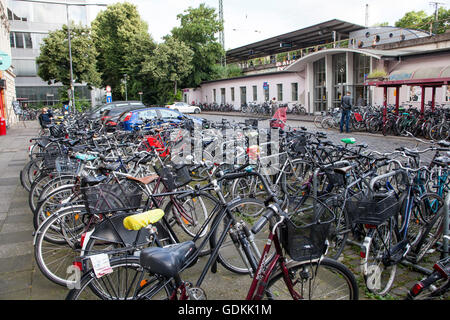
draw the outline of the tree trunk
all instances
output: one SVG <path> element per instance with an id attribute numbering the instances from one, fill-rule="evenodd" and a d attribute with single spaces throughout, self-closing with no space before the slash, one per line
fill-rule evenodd
<path id="1" fill-rule="evenodd" d="M 174 94 L 176 97 L 177 91 L 177 81 L 174 81 Z"/>

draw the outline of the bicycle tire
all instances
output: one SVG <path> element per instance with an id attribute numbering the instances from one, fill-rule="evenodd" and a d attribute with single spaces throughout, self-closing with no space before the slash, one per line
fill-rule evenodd
<path id="1" fill-rule="evenodd" d="M 92 300 L 96 299 L 105 300 L 134 300 L 154 298 L 156 294 L 161 293 L 158 299 L 163 299 L 168 300 L 173 289 L 168 286 L 164 286 L 164 279 L 159 279 L 153 276 L 150 282 L 146 279 L 141 280 L 147 273 L 140 264 L 139 257 L 133 256 L 126 256 L 128 257 L 110 260 L 110 265 L 113 271 L 112 273 L 105 275 L 101 278 L 97 278 L 93 269 L 86 272 L 81 278 L 79 282 L 79 288 L 72 288 L 66 296 L 66 300 Z M 151 295 L 153 281 L 157 281 L 156 286 L 158 290 L 154 289 L 155 294 Z M 126 277 L 120 277 L 121 272 L 119 268 L 125 269 Z M 128 297 L 133 290 L 135 296 Z M 135 275 L 128 277 L 129 271 Z"/>
<path id="2" fill-rule="evenodd" d="M 441 236 L 443 232 L 443 226 L 444 216 L 441 210 L 437 216 L 428 224 L 425 230 L 421 236 L 420 240 L 419 240 L 414 252 L 415 254 L 415 262 L 417 263 L 421 261 L 428 251 L 434 246 Z"/>
<path id="3" fill-rule="evenodd" d="M 385 223 L 375 229 L 370 229 L 364 241 L 365 242 L 369 239 L 369 244 L 365 253 L 366 256 L 361 264 L 364 282 L 368 291 L 381 296 L 385 296 L 391 288 L 394 282 L 396 273 L 397 265 L 385 266 L 382 261 L 386 254 L 386 252 L 389 248 L 397 243 L 397 238 L 395 233 L 390 228 L 390 223 Z M 381 235 L 379 231 L 383 232 Z"/>
<path id="4" fill-rule="evenodd" d="M 241 274 L 248 274 L 251 272 L 243 260 L 238 250 L 235 246 L 228 233 L 219 249 L 217 260 L 224 268 L 234 273 Z M 264 202 L 257 199 L 243 199 L 236 201 L 230 209 L 237 220 L 244 219 L 247 223 L 250 230 L 251 224 L 257 221 L 259 215 L 264 211 L 265 207 Z M 267 240 L 267 238 L 269 223 L 256 235 L 254 235 L 255 240 L 260 254 L 264 245 Z M 212 250 L 216 246 L 223 227 L 226 223 L 226 217 L 213 232 L 212 239 Z M 260 257 L 257 253 L 253 251 L 255 261 L 259 261 Z M 251 213 L 247 212 L 241 213 L 243 209 L 251 210 Z M 232 209 L 238 209 L 234 211 L 234 213 Z M 269 254 L 271 257 L 273 254 Z M 249 205 L 245 208 L 243 207 Z"/>
<path id="5" fill-rule="evenodd" d="M 291 262 L 286 266 L 289 276 L 289 281 L 295 283 L 295 290 L 298 295 L 306 300 L 359 300 L 359 289 L 354 274 L 343 264 L 335 260 L 324 257 L 319 261 Z M 284 273 L 279 270 L 268 280 L 267 289 L 271 294 L 274 299 L 285 300 L 297 299 L 288 290 L 284 277 Z"/>

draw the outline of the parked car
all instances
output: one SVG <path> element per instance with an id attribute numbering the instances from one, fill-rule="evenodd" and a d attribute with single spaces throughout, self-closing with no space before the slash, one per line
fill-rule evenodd
<path id="1" fill-rule="evenodd" d="M 104 112 L 109 111 L 107 110 L 113 109 L 117 107 L 132 106 L 143 106 L 142 102 L 138 101 L 118 101 L 114 102 L 95 107 L 93 110 L 86 112 L 87 118 L 93 120 L 97 120 L 101 118 Z"/>
<path id="2" fill-rule="evenodd" d="M 200 107 L 190 105 L 184 102 L 175 102 L 175 103 L 171 105 L 167 105 L 166 108 L 184 113 L 192 113 L 199 114 L 201 111 Z"/>
<path id="3" fill-rule="evenodd" d="M 146 106 L 139 102 L 139 103 L 134 104 L 129 104 L 117 105 L 116 107 L 106 111 L 102 114 L 101 121 L 105 124 L 109 126 L 116 126 L 118 122 L 118 120 L 121 114 L 125 112 L 138 109 L 145 108 Z"/>
<path id="4" fill-rule="evenodd" d="M 202 125 L 203 119 L 196 117 L 184 114 L 180 112 L 161 107 L 153 107 L 149 108 L 144 108 L 126 111 L 121 114 L 118 120 L 118 128 L 122 130 L 129 131 L 133 130 L 135 125 L 139 125 L 143 123 L 147 120 L 153 120 L 158 119 L 160 123 L 178 123 L 186 119 L 192 119 L 196 124 Z"/>

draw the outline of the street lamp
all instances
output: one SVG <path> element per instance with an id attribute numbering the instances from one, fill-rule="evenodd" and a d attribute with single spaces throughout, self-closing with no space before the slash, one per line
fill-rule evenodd
<path id="1" fill-rule="evenodd" d="M 76 110 L 75 109 L 75 102 L 74 83 L 73 70 L 72 59 L 71 38 L 69 16 L 69 9 L 68 11 L 69 6 L 107 6 L 107 4 L 93 3 L 68 3 L 67 0 L 64 2 L 49 1 L 31 0 L 13 0 L 16 1 L 23 2 L 38 3 L 49 4 L 62 5 L 66 5 L 66 15 L 68 31 L 69 58 L 70 68 L 70 89 L 71 93 L 72 111 Z"/>

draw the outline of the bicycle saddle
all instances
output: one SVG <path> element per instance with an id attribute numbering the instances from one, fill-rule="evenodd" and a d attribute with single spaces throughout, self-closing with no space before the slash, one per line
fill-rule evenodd
<path id="1" fill-rule="evenodd" d="M 87 176 L 82 179 L 81 185 L 84 186 L 92 186 L 103 182 L 108 178 L 105 176 L 99 176 L 95 177 L 91 176 Z"/>
<path id="2" fill-rule="evenodd" d="M 145 177 L 139 178 L 128 176 L 127 175 L 127 179 L 135 181 L 141 183 L 145 185 L 147 185 L 154 181 L 158 179 L 160 177 L 156 174 L 154 175 L 147 176 Z"/>
<path id="3" fill-rule="evenodd" d="M 186 262 L 196 250 L 195 242 L 191 241 L 188 241 L 183 243 L 173 245 L 169 247 L 153 247 L 142 250 L 140 254 L 140 263 L 143 267 L 148 269 L 152 272 L 167 277 L 173 277 L 177 275 Z"/>

